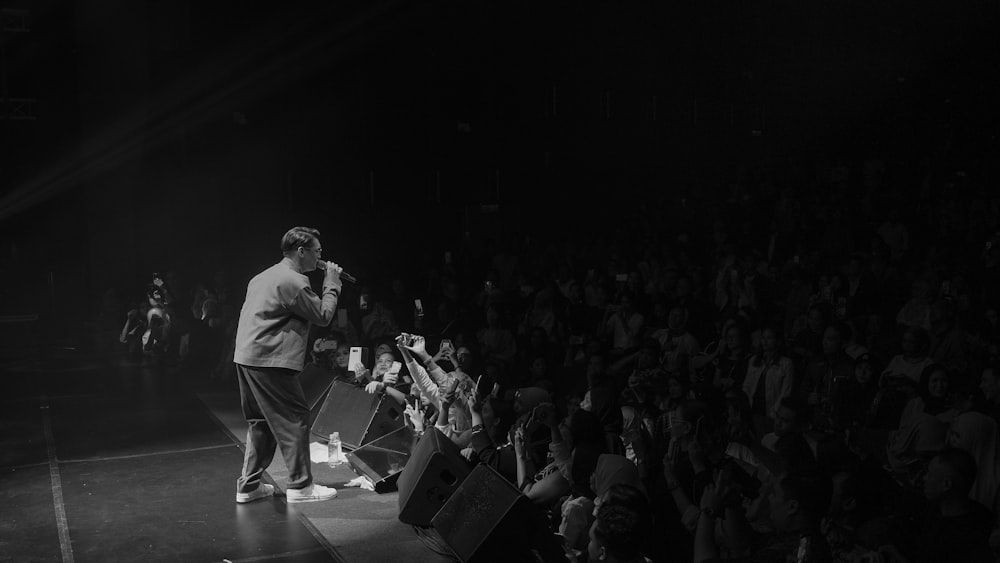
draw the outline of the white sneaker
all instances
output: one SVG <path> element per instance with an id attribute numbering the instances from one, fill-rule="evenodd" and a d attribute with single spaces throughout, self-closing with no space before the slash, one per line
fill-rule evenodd
<path id="1" fill-rule="evenodd" d="M 335 488 L 312 484 L 304 489 L 286 489 L 286 496 L 287 502 L 292 503 L 312 502 L 328 500 L 334 498 L 337 494 Z"/>
<path id="2" fill-rule="evenodd" d="M 261 483 L 257 489 L 247 493 L 236 493 L 236 503 L 248 503 L 258 499 L 272 496 L 275 489 L 273 485 Z"/>

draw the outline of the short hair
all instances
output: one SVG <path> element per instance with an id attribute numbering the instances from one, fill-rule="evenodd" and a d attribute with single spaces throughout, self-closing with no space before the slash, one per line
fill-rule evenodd
<path id="1" fill-rule="evenodd" d="M 601 504 L 597 512 L 596 523 L 594 530 L 595 536 L 601 540 L 608 551 L 618 559 L 632 559 L 638 557 L 641 553 L 643 543 L 648 536 L 650 519 L 648 515 L 632 506 L 620 503 Z"/>
<path id="2" fill-rule="evenodd" d="M 969 452 L 961 448 L 947 447 L 936 454 L 935 458 L 941 463 L 947 466 L 951 475 L 953 484 L 953 491 L 960 496 L 968 496 L 977 477 L 978 468 L 974 456 Z"/>
<path id="3" fill-rule="evenodd" d="M 281 251 L 284 253 L 289 253 L 301 246 L 309 247 L 316 240 L 320 233 L 317 229 L 298 226 L 287 231 L 282 238 L 281 245 Z"/>
<path id="4" fill-rule="evenodd" d="M 648 498 L 644 492 L 635 486 L 627 483 L 615 483 L 609 487 L 602 499 L 601 506 L 607 506 L 620 505 L 636 511 L 641 514 L 648 514 L 651 509 L 650 503 Z"/>

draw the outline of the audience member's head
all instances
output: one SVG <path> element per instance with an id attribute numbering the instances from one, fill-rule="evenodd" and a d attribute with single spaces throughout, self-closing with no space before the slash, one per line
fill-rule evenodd
<path id="1" fill-rule="evenodd" d="M 990 365 L 983 369 L 980 379 L 979 388 L 985 400 L 989 403 L 993 404 L 1000 403 L 1000 368 L 994 365 Z"/>
<path id="2" fill-rule="evenodd" d="M 947 498 L 967 498 L 977 477 L 977 465 L 974 456 L 966 450 L 955 447 L 948 447 L 933 457 L 927 467 L 924 477 L 924 497 L 932 503 L 938 504 Z"/>
<path id="3" fill-rule="evenodd" d="M 786 473 L 776 479 L 769 498 L 769 514 L 776 529 L 787 532 L 794 532 L 812 529 L 818 526 L 820 521 L 827 513 L 830 503 L 832 491 L 832 483 L 829 477 L 817 471 L 798 471 Z"/>
<path id="4" fill-rule="evenodd" d="M 779 406 L 774 422 L 774 433 L 780 437 L 786 435 L 804 432 L 805 428 L 812 416 L 811 407 L 804 401 L 798 398 L 791 396 L 780 399 Z"/>
<path id="5" fill-rule="evenodd" d="M 921 374 L 919 384 L 919 393 L 924 402 L 924 410 L 930 414 L 935 415 L 941 413 L 947 408 L 947 404 L 949 387 L 949 374 L 947 368 L 941 364 L 933 363 L 924 368 Z"/>
<path id="6" fill-rule="evenodd" d="M 590 529 L 588 549 L 588 561 L 605 561 L 611 563 L 630 561 L 640 557 L 644 540 L 651 531 L 651 518 L 650 511 L 630 504 L 616 503 L 602 505 L 597 511 L 597 516 Z"/>

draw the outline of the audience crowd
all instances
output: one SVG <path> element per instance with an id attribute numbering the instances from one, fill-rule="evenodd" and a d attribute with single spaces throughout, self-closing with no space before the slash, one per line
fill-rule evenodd
<path id="1" fill-rule="evenodd" d="M 344 287 L 340 317 L 313 335 L 311 362 L 345 379 L 364 380 L 371 393 L 387 393 L 402 406 L 415 433 L 441 432 L 456 443 L 470 463 L 487 464 L 520 489 L 551 529 L 550 537 L 532 538 L 535 557 L 582 561 L 996 562 L 1000 544 L 1000 195 L 959 167 L 929 173 L 917 186 L 893 177 L 890 163 L 872 159 L 856 165 L 826 164 L 795 180 L 763 172 L 736 179 L 719 194 L 688 193 L 681 199 L 652 197 L 626 220 L 566 221 L 561 233 L 542 236 L 506 235 L 483 241 L 464 239 L 439 253 L 444 258 L 410 279 L 389 271 L 382 285 Z M 180 362 L 221 379 L 231 378 L 232 341 L 240 296 L 221 273 L 179 297 L 169 274 L 153 280 L 121 330 L 121 343 L 137 357 Z M 372 351 L 368 366 L 347 365 L 352 345 Z"/>

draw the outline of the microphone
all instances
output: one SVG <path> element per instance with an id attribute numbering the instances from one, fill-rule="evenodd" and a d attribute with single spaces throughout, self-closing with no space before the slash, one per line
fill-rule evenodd
<path id="1" fill-rule="evenodd" d="M 340 278 L 345 281 L 355 284 L 357 283 L 357 278 L 350 274 L 345 271 L 341 270 L 340 274 Z M 325 271 L 329 262 L 318 260 L 317 263 L 317 269 Z"/>

